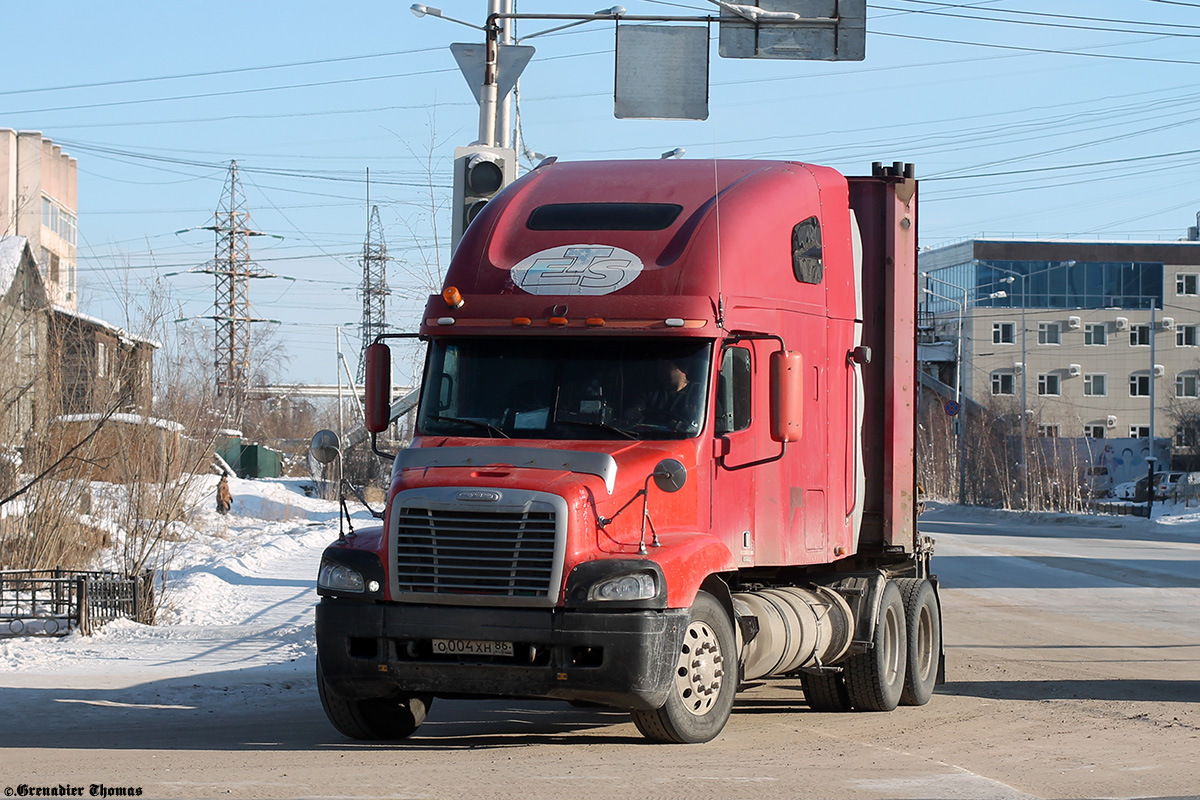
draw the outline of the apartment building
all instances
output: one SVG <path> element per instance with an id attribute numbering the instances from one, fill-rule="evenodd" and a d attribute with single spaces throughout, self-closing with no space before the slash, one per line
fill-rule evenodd
<path id="1" fill-rule="evenodd" d="M 72 310 L 77 308 L 77 163 L 58 146 L 38 132 L 0 128 L 0 236 L 22 236 L 28 241 L 38 265 L 51 303 Z"/>
<path id="2" fill-rule="evenodd" d="M 963 395 L 1003 415 L 1018 418 L 1023 407 L 1031 431 L 1046 436 L 1110 438 L 1173 436 L 1177 445 L 1196 447 L 1200 439 L 1200 240 L 1155 243 L 975 239 L 920 253 L 922 307 L 938 341 L 953 342 L 961 354 Z M 936 362 L 923 368 L 938 375 Z M 954 370 L 941 369 L 942 381 Z"/>

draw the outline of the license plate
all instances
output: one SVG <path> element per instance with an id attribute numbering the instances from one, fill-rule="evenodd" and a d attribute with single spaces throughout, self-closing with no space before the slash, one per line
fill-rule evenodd
<path id="1" fill-rule="evenodd" d="M 477 640 L 449 639 L 433 639 L 432 644 L 433 653 L 441 655 L 475 655 L 512 657 L 514 653 L 512 642 Z"/>

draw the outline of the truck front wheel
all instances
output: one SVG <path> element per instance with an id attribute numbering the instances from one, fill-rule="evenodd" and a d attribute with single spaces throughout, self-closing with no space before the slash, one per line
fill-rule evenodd
<path id="1" fill-rule="evenodd" d="M 353 739 L 368 740 L 392 740 L 405 738 L 415 732 L 422 723 L 432 702 L 432 697 L 428 695 L 401 695 L 385 698 L 347 699 L 337 694 L 328 687 L 318 656 L 317 663 L 317 682 L 321 703 L 328 719 L 339 732 Z"/>
<path id="2" fill-rule="evenodd" d="M 671 691 L 666 702 L 661 708 L 651 711 L 632 711 L 633 720 L 639 731 L 651 741 L 674 743 L 697 743 L 709 741 L 719 734 L 730 716 L 738 681 L 736 642 L 730 617 L 718 601 L 707 592 L 699 592 L 692 608 L 677 662 Z"/>

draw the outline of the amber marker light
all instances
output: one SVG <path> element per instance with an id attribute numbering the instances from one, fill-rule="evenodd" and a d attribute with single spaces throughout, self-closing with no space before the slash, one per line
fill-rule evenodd
<path id="1" fill-rule="evenodd" d="M 602 327 L 606 324 L 604 318 L 595 317 L 586 319 L 586 325 L 590 327 Z"/>
<path id="2" fill-rule="evenodd" d="M 532 320 L 527 317 L 516 317 L 518 318 L 513 318 L 512 323 L 515 326 L 523 327 L 527 327 L 532 324 Z"/>
<path id="3" fill-rule="evenodd" d="M 569 323 L 566 317 L 551 317 L 547 320 L 549 324 L 555 326 L 565 326 Z"/>
<path id="4" fill-rule="evenodd" d="M 442 296 L 449 308 L 456 309 L 461 308 L 464 304 L 464 300 L 461 294 L 457 288 L 453 286 L 448 286 L 442 291 Z"/>

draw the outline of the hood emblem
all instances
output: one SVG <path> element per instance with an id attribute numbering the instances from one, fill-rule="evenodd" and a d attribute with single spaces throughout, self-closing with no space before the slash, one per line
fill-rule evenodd
<path id="1" fill-rule="evenodd" d="M 471 502 L 499 502 L 501 499 L 501 492 L 489 490 L 466 490 L 458 492 L 456 496 L 456 500 Z"/>

